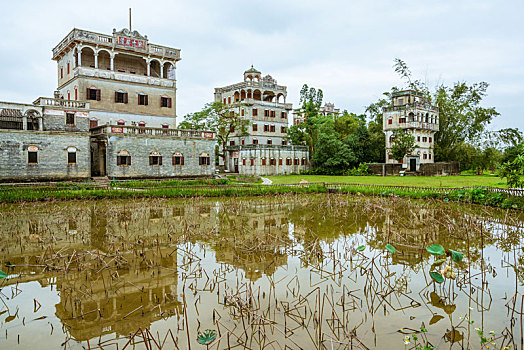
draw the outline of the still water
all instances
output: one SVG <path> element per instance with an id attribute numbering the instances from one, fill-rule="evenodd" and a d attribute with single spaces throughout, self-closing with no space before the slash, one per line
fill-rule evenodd
<path id="1" fill-rule="evenodd" d="M 524 261 L 522 225 L 524 217 L 520 213 L 477 206 L 341 195 L 299 195 L 268 198 L 98 201 L 39 203 L 0 206 L 0 268 L 9 276 L 0 280 L 0 349 L 132 349 L 203 349 L 196 336 L 208 329 L 216 331 L 216 339 L 209 348 L 290 349 L 399 349 L 432 346 L 439 348 L 522 348 Z M 424 249 L 434 243 L 464 253 L 464 260 L 452 265 L 457 278 L 434 283 L 428 272 L 436 259 Z M 393 254 L 384 249 L 387 243 L 397 248 Z"/>

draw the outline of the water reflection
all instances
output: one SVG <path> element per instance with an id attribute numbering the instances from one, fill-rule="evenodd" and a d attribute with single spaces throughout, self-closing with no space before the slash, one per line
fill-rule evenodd
<path id="1" fill-rule="evenodd" d="M 340 288 L 341 299 L 331 306 L 341 319 L 358 311 L 362 320 L 342 322 L 339 327 L 364 334 L 362 340 L 373 346 L 390 343 L 395 331 L 405 325 L 405 318 L 428 319 L 430 325 L 438 326 L 444 341 L 458 344 L 464 340 L 465 324 L 453 319 L 459 301 L 469 300 L 484 319 L 484 312 L 493 312 L 493 319 L 510 326 L 501 309 L 493 309 L 494 292 L 498 298 L 516 293 L 523 283 L 522 270 L 516 266 L 514 270 L 519 286 L 508 280 L 490 291 L 485 282 L 496 277 L 493 273 L 497 259 L 509 259 L 510 253 L 522 244 L 521 217 L 517 214 L 482 207 L 419 203 L 395 199 L 383 200 L 330 195 L 245 199 L 204 200 L 200 199 L 74 202 L 49 205 L 35 204 L 1 206 L 0 231 L 3 244 L 0 250 L 0 260 L 13 278 L 0 281 L 0 288 L 17 287 L 35 281 L 43 288 L 54 288 L 59 294 L 53 313 L 64 327 L 63 334 L 80 342 L 106 335 L 125 336 L 171 319 L 169 329 L 184 335 L 183 315 L 187 312 L 200 329 L 200 320 L 212 326 L 216 310 L 230 310 L 235 275 L 237 288 L 242 285 L 257 287 L 269 311 L 280 305 L 277 299 L 292 303 L 314 291 L 318 283 L 329 283 L 326 288 Z M 434 259 L 424 250 L 429 241 L 467 253 L 468 264 L 458 264 L 458 280 L 452 291 L 428 283 L 425 271 Z M 373 257 L 355 255 L 354 248 L 362 243 Z M 306 337 L 296 341 L 306 347 L 325 341 Z M 38 294 L 18 297 L 26 302 L 45 303 Z M 391 257 L 382 253 L 387 242 L 399 251 Z M 357 288 L 365 292 L 360 298 L 346 301 Z M 274 322 L 280 322 L 290 315 L 274 315 Z M 524 257 L 519 249 L 515 261 L 519 266 Z M 279 281 L 285 281 L 285 287 L 271 291 Z M 334 330 L 335 318 L 323 320 Z M 1 343 L 13 344 L 14 339 L 7 337 Z M 8 307 L 16 307 L 17 299 L 11 299 Z M 377 334 L 374 328 L 382 324 L 383 331 Z M 238 322 L 238 314 L 233 313 L 232 323 Z M 366 312 L 362 298 L 366 298 Z M 420 296 L 411 295 L 415 290 Z"/>

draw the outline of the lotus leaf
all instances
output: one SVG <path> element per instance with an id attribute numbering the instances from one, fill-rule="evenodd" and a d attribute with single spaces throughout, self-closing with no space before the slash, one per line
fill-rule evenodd
<path id="1" fill-rule="evenodd" d="M 198 343 L 203 345 L 207 345 L 214 341 L 216 338 L 216 333 L 215 331 L 210 329 L 206 329 L 203 333 L 199 333 L 197 337 L 197 341 Z"/>
<path id="2" fill-rule="evenodd" d="M 442 245 L 436 244 L 434 244 L 430 246 L 425 249 L 431 254 L 435 256 L 440 256 L 445 254 L 445 251 Z"/>
<path id="3" fill-rule="evenodd" d="M 393 254 L 394 253 L 396 252 L 396 248 L 390 244 L 387 244 L 385 247 L 386 250 Z"/>

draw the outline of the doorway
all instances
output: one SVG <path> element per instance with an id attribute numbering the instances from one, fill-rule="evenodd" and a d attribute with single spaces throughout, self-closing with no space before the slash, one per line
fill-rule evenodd
<path id="1" fill-rule="evenodd" d="M 409 171 L 411 172 L 415 172 L 416 170 L 417 160 L 415 158 L 411 158 L 409 161 Z"/>

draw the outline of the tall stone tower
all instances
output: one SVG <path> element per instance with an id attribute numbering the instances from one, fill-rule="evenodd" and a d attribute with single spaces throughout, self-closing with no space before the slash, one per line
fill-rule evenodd
<path id="1" fill-rule="evenodd" d="M 394 130 L 401 129 L 413 134 L 417 146 L 413 152 L 405 156 L 402 162 L 408 171 L 417 171 L 420 163 L 434 163 L 434 135 L 439 129 L 439 114 L 438 107 L 431 105 L 430 101 L 424 97 L 422 93 L 412 90 L 393 92 L 391 105 L 383 109 L 383 127 L 386 137 L 386 163 L 398 163 L 391 155 L 390 152 L 393 140 L 392 135 Z"/>
<path id="2" fill-rule="evenodd" d="M 137 32 L 126 29 L 119 31 L 113 30 L 112 36 L 78 29 L 73 29 L 53 50 L 53 58 L 57 63 L 58 86 L 54 96 L 61 99 L 90 101 L 91 127 L 103 124 L 115 124 L 174 128 L 176 124 L 176 79 L 175 74 L 176 62 L 180 60 L 180 49 L 151 44 L 147 37 Z"/>

